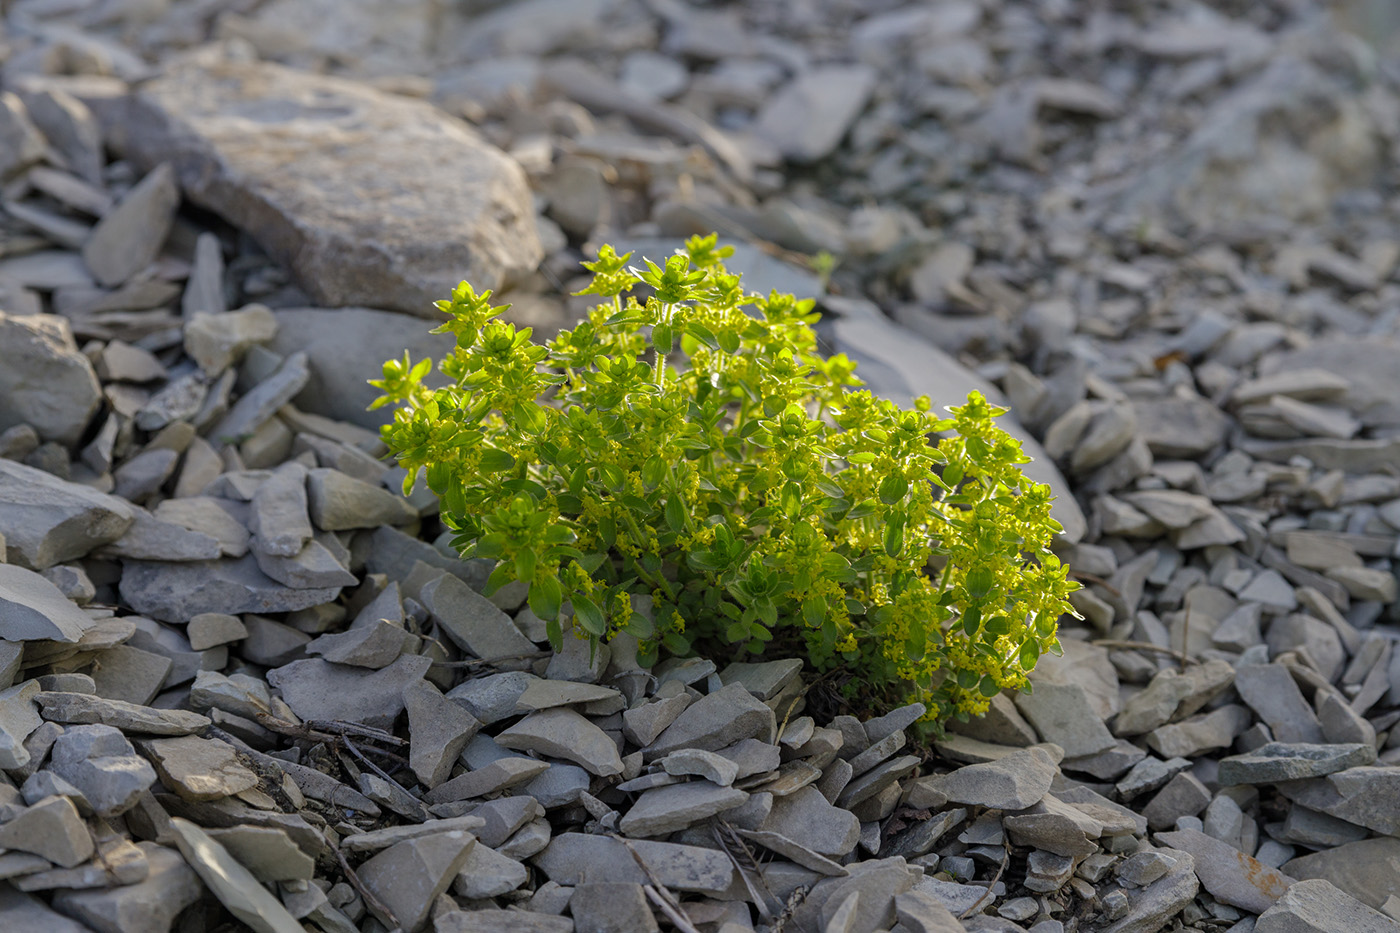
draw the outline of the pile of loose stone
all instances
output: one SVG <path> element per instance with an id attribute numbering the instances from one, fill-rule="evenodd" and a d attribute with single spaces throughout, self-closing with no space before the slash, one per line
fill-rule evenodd
<path id="1" fill-rule="evenodd" d="M 20 930 L 497 931 L 1158 931 L 1400 931 L 1400 622 L 1393 559 L 1400 555 L 1400 245 L 1391 173 L 1400 131 L 1400 68 L 1327 22 L 1320 2 L 1115 4 L 1116 12 L 1029 0 L 692 4 L 669 0 L 530 0 L 489 8 L 411 0 L 134 3 L 24 0 L 7 5 L 0 136 L 0 928 Z M 671 659 L 644 671 L 624 637 L 592 657 L 577 639 L 555 656 L 517 586 L 481 596 L 490 565 L 455 558 L 428 494 L 406 496 L 365 409 L 382 359 L 443 354 L 452 344 L 419 319 L 462 278 L 500 290 L 511 319 L 545 334 L 578 318 L 577 261 L 603 239 L 660 260 L 687 235 L 716 230 L 735 243 L 747 284 L 821 297 L 823 338 L 885 395 L 955 402 L 974 387 L 1006 401 L 1066 529 L 1061 550 L 1082 582 L 1061 658 L 1043 658 L 1030 695 L 1006 696 L 929 747 L 910 742 L 918 705 L 866 720 L 833 712 L 797 659 L 750 664 Z M 823 249 L 837 260 L 829 282 L 798 260 Z"/>

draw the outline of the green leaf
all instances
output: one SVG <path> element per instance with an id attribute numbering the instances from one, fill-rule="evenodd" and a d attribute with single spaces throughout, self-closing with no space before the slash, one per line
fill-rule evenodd
<path id="1" fill-rule="evenodd" d="M 625 627 L 628 632 L 638 639 L 647 639 L 653 637 L 655 633 L 655 626 L 652 620 L 640 613 L 634 611 Z"/>
<path id="2" fill-rule="evenodd" d="M 988 620 L 985 624 L 985 628 L 987 632 L 995 636 L 1003 636 L 1009 634 L 1011 627 L 1011 619 L 1005 615 L 997 615 Z"/>
<path id="3" fill-rule="evenodd" d="M 704 325 L 697 322 L 691 322 L 685 326 L 688 332 L 711 349 L 719 349 L 719 342 L 714 332 Z"/>
<path id="4" fill-rule="evenodd" d="M 727 353 L 734 353 L 738 351 L 741 345 L 741 340 L 740 336 L 732 331 L 724 330 L 717 334 L 717 340 L 721 348 Z"/>
<path id="5" fill-rule="evenodd" d="M 686 655 L 690 650 L 690 642 L 681 634 L 674 631 L 669 631 L 664 636 L 662 640 L 665 647 L 675 655 Z"/>
<path id="6" fill-rule="evenodd" d="M 958 686 L 969 691 L 977 686 L 980 679 L 978 673 L 972 670 L 963 669 L 958 671 L 955 678 Z"/>
<path id="7" fill-rule="evenodd" d="M 563 641 L 562 626 L 559 619 L 557 617 L 546 620 L 546 632 L 548 640 L 553 650 L 557 653 L 563 651 Z"/>
<path id="8" fill-rule="evenodd" d="M 672 351 L 673 343 L 672 327 L 668 324 L 660 323 L 653 326 L 652 337 L 652 342 L 658 353 L 663 354 L 668 354 Z"/>
<path id="9" fill-rule="evenodd" d="M 1029 671 L 1033 669 L 1038 661 L 1040 654 L 1040 649 L 1038 644 L 1033 641 L 1029 641 L 1021 647 L 1018 660 L 1023 671 Z"/>
<path id="10" fill-rule="evenodd" d="M 828 607 L 826 597 L 819 596 L 810 596 L 801 602 L 801 611 L 805 624 L 813 628 L 820 626 L 826 619 Z"/>
<path id="11" fill-rule="evenodd" d="M 984 600 L 990 593 L 996 581 L 996 575 L 990 568 L 980 567 L 969 572 L 964 583 L 971 598 L 977 601 Z"/>
<path id="12" fill-rule="evenodd" d="M 586 596 L 576 595 L 572 599 L 572 604 L 575 616 L 584 630 L 593 636 L 598 637 L 605 633 L 607 626 L 606 619 L 599 607 Z"/>
<path id="13" fill-rule="evenodd" d="M 904 518 L 901 513 L 897 518 L 892 518 L 885 526 L 883 536 L 883 546 L 886 553 L 893 558 L 897 558 L 903 549 L 905 526 Z"/>
<path id="14" fill-rule="evenodd" d="M 483 472 L 496 473 L 507 471 L 513 468 L 516 462 L 514 457 L 505 451 L 488 447 L 482 449 L 480 457 L 480 468 Z"/>
<path id="15" fill-rule="evenodd" d="M 641 477 L 644 484 L 647 488 L 655 488 L 665 479 L 667 472 L 666 462 L 658 455 L 651 455 L 643 464 L 641 471 Z"/>
<path id="16" fill-rule="evenodd" d="M 516 553 L 515 564 L 516 579 L 529 585 L 534 582 L 537 564 L 537 553 L 531 548 L 522 548 Z"/>
<path id="17" fill-rule="evenodd" d="M 528 603 L 531 610 L 538 618 L 548 621 L 557 620 L 562 604 L 562 591 L 557 576 L 551 573 L 536 579 L 530 588 L 528 595 Z"/>
<path id="18" fill-rule="evenodd" d="M 735 621 L 728 625 L 725 631 L 726 641 L 732 644 L 748 639 L 748 625 L 742 621 Z"/>
<path id="19" fill-rule="evenodd" d="M 909 490 L 909 483 L 902 476 L 895 474 L 890 474 L 883 479 L 879 487 L 878 495 L 881 502 L 886 505 L 892 505 L 903 499 Z"/>
<path id="20" fill-rule="evenodd" d="M 794 519 L 801 513 L 802 497 L 802 489 L 798 483 L 789 481 L 784 486 L 780 494 L 780 504 L 782 512 L 789 520 Z"/>
<path id="21" fill-rule="evenodd" d="M 965 633 L 969 635 L 975 635 L 981 623 L 981 611 L 980 607 L 975 605 L 966 609 L 963 614 L 961 621 Z"/>
<path id="22" fill-rule="evenodd" d="M 615 545 L 616 539 L 616 523 L 611 515 L 604 515 L 597 520 L 596 528 L 600 538 L 606 547 L 611 548 Z"/>
<path id="23" fill-rule="evenodd" d="M 995 696 L 1000 692 L 1000 688 L 993 677 L 989 675 L 983 675 L 978 685 L 979 692 L 985 697 L 990 698 Z"/>
<path id="24" fill-rule="evenodd" d="M 681 533 L 686 528 L 686 511 L 684 502 L 678 497 L 672 497 L 665 503 L 664 514 L 665 520 L 669 528 L 676 533 Z"/>

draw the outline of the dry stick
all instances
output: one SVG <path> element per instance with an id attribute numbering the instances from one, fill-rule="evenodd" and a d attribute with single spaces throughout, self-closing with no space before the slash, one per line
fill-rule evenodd
<path id="1" fill-rule="evenodd" d="M 959 920 L 965 919 L 971 916 L 993 892 L 996 885 L 999 881 L 1009 864 L 1010 854 L 1010 846 L 1003 846 L 1003 859 L 995 875 L 987 887 L 983 895 L 971 906 L 964 912 L 958 916 Z"/>
<path id="2" fill-rule="evenodd" d="M 398 928 L 403 927 L 391 910 L 363 884 L 349 864 L 339 847 L 335 847 L 333 851 L 341 868 L 347 879 L 371 909 L 390 921 L 391 926 Z"/>
<path id="3" fill-rule="evenodd" d="M 699 933 L 699 931 L 679 909 L 679 905 L 674 906 L 651 884 L 643 885 L 643 891 L 650 900 L 657 905 L 677 929 L 684 933 Z"/>
<path id="4" fill-rule="evenodd" d="M 715 818 L 711 825 L 711 831 L 725 853 L 735 865 L 749 893 L 753 897 L 763 919 L 772 920 L 772 912 L 765 900 L 749 876 L 750 871 L 756 877 L 770 897 L 776 898 L 768 888 L 753 854 L 744 840 L 735 833 L 732 827 L 722 819 Z M 741 860 L 736 850 L 744 856 Z"/>
<path id="5" fill-rule="evenodd" d="M 1197 663 L 1195 659 L 1173 648 L 1157 645 L 1147 642 L 1113 639 L 1098 639 L 1090 641 L 1091 645 L 1112 649 L 1148 651 L 1167 655 L 1183 663 Z"/>
<path id="6" fill-rule="evenodd" d="M 408 796 L 408 791 L 386 772 L 376 764 L 370 761 L 346 736 L 342 741 L 344 745 L 356 758 L 382 778 Z"/>

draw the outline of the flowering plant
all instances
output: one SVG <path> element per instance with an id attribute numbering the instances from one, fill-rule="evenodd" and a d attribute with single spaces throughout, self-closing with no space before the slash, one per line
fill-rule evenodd
<path id="1" fill-rule="evenodd" d="M 818 355 L 812 301 L 781 294 L 750 296 L 722 263 L 730 251 L 711 238 L 693 238 L 662 266 L 601 248 L 587 293 L 601 301 L 578 326 L 539 346 L 529 331 L 494 319 L 504 310 L 464 282 L 438 307 L 451 318 L 436 331 L 455 334 L 458 346 L 438 366 L 450 384 L 435 390 L 422 385 L 432 361 L 387 361 L 376 405 L 398 406 L 382 438 L 408 471 L 407 490 L 422 467 L 463 556 L 495 558 L 491 588 L 516 580 L 529 584 L 528 602 L 559 649 L 571 606 L 574 634 L 597 643 L 625 630 L 637 637 L 644 664 L 661 652 L 752 655 L 803 650 L 819 670 L 846 664 L 874 695 L 924 700 L 934 721 L 985 711 L 989 697 L 1004 689 L 1030 689 L 1026 676 L 1044 651 L 1059 652 L 1056 627 L 1075 585 L 1048 546 L 1061 527 L 1050 515 L 1051 491 L 1023 476 L 1021 444 L 994 424 L 1000 410 L 975 393 L 940 419 L 922 397 L 908 411 L 861 388 L 852 360 Z M 651 616 L 635 611 L 634 594 L 652 598 Z"/>

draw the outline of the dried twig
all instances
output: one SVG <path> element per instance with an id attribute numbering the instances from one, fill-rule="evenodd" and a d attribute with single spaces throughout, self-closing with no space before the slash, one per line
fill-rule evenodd
<path id="1" fill-rule="evenodd" d="M 811 889 L 806 885 L 799 885 L 789 896 L 783 910 L 769 929 L 767 933 L 782 933 L 797 911 L 802 905 Z"/>
<path id="2" fill-rule="evenodd" d="M 726 821 L 717 818 L 711 822 L 711 831 L 721 848 L 734 864 L 750 895 L 759 909 L 761 917 L 765 920 L 772 920 L 772 912 L 767 902 L 769 898 L 776 902 L 777 898 L 768 887 L 752 851 L 747 844 Z M 757 884 L 762 887 L 762 892 L 757 888 L 753 879 L 757 879 Z"/>
<path id="3" fill-rule="evenodd" d="M 1010 846 L 1003 846 L 1003 859 L 994 877 L 988 885 L 984 894 L 968 909 L 958 916 L 959 921 L 969 917 L 980 908 L 984 901 L 993 894 L 996 885 L 999 881 L 1009 864 L 1010 858 Z"/>
<path id="4" fill-rule="evenodd" d="M 699 933 L 698 929 L 691 923 L 686 915 L 680 911 L 678 901 L 674 904 L 655 887 L 651 884 L 643 885 L 643 890 L 646 895 L 667 917 L 675 927 L 683 933 Z"/>
<path id="5" fill-rule="evenodd" d="M 1195 659 L 1176 649 L 1139 641 L 1114 639 L 1097 639 L 1089 642 L 1093 645 L 1110 649 L 1147 651 L 1168 655 L 1182 663 L 1198 663 Z"/>
<path id="6" fill-rule="evenodd" d="M 390 928 L 401 928 L 401 925 L 391 910 L 363 884 L 349 864 L 339 847 L 335 847 L 333 851 L 341 868 L 347 879 L 364 900 L 365 904 L 382 918 L 388 920 Z"/>
<path id="7" fill-rule="evenodd" d="M 408 791 L 378 765 L 368 759 L 347 737 L 343 737 L 341 741 L 346 749 L 363 764 L 380 777 L 407 795 Z"/>

